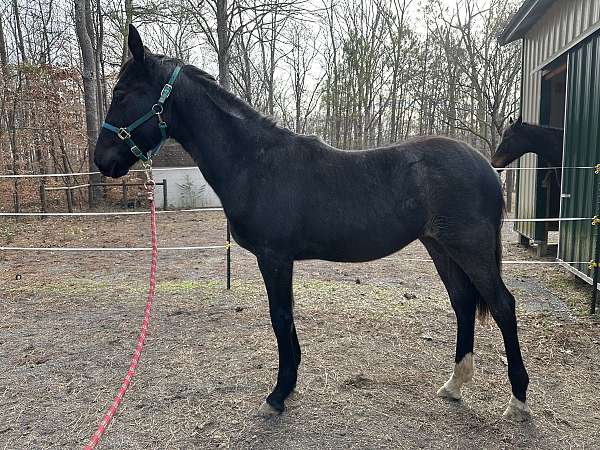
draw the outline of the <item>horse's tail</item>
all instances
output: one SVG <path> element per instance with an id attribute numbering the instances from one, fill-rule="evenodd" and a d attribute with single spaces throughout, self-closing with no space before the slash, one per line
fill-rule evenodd
<path id="1" fill-rule="evenodd" d="M 501 276 L 502 268 L 502 227 L 506 211 L 506 206 L 504 198 L 500 190 L 500 213 L 497 221 L 496 238 L 496 245 L 495 252 L 496 262 L 499 274 Z M 479 295 L 476 300 L 477 316 L 480 322 L 484 324 L 489 314 L 489 307 Z"/>
<path id="2" fill-rule="evenodd" d="M 501 193 L 500 197 L 501 203 L 501 207 L 500 214 L 497 227 L 496 250 L 496 261 L 500 276 L 501 275 L 502 269 L 502 250 L 503 252 L 502 243 L 502 228 L 504 220 L 506 213 L 506 206 L 504 197 Z"/>

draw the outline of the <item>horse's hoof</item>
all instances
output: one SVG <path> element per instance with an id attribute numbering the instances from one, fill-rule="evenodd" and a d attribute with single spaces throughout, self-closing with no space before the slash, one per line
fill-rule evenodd
<path id="1" fill-rule="evenodd" d="M 523 422 L 531 420 L 531 412 L 527 404 L 519 400 L 513 395 L 511 395 L 511 398 L 505 411 L 502 416 L 506 419 L 517 422 Z"/>
<path id="2" fill-rule="evenodd" d="M 445 398 L 450 400 L 457 401 L 461 399 L 461 390 L 457 385 L 452 378 L 446 382 L 437 392 L 437 397 Z"/>
<path id="3" fill-rule="evenodd" d="M 283 412 L 278 410 L 265 401 L 259 408 L 258 411 L 258 415 L 259 415 L 265 418 L 273 418 L 278 416 Z"/>

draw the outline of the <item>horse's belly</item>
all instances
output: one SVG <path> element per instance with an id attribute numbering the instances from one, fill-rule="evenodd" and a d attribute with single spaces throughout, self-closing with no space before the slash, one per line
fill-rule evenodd
<path id="1" fill-rule="evenodd" d="M 380 229 L 366 229 L 362 231 L 350 233 L 345 233 L 341 230 L 333 231 L 329 237 L 325 238 L 321 235 L 312 239 L 307 240 L 305 249 L 296 254 L 296 259 L 320 259 L 341 262 L 362 262 L 375 260 L 395 253 L 418 238 L 419 232 L 415 229 L 400 226 L 391 225 Z"/>

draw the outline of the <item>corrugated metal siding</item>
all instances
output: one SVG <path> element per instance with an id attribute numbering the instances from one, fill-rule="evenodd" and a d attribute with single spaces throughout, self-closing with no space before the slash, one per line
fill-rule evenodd
<path id="1" fill-rule="evenodd" d="M 536 184 L 537 178 L 535 172 L 531 171 L 519 171 L 517 179 L 518 190 L 517 194 L 516 217 L 521 218 L 533 218 L 537 217 L 536 212 Z M 535 232 L 535 222 L 517 222 L 515 225 L 515 230 L 531 239 L 539 239 Z M 527 154 L 519 159 L 519 167 L 537 167 L 537 155 L 533 154 Z"/>
<path id="2" fill-rule="evenodd" d="M 565 143 L 564 166 L 593 166 L 600 161 L 599 137 L 600 121 L 600 47 L 600 35 L 597 34 L 569 53 L 567 97 L 567 120 L 565 130 Z M 593 170 L 565 170 L 563 177 L 563 193 L 570 194 L 570 198 L 562 198 L 561 217 L 591 217 L 597 213 L 596 207 L 597 184 L 599 175 L 595 175 Z M 560 245 L 558 257 L 564 261 L 588 261 L 593 259 L 594 237 L 594 228 L 589 221 L 579 221 L 577 222 L 562 222 L 560 229 Z M 586 264 L 574 264 L 573 267 L 589 277 L 591 273 Z"/>
<path id="3" fill-rule="evenodd" d="M 523 92 L 521 102 L 521 110 L 524 121 L 535 124 L 539 124 L 540 116 L 540 105 L 542 73 L 539 69 L 561 55 L 583 37 L 600 27 L 600 0 L 569 0 L 556 2 L 528 33 L 523 42 L 524 59 L 523 64 Z M 536 203 L 543 175 L 534 171 L 523 171 L 519 173 L 517 188 L 518 201 L 515 215 L 519 218 L 535 218 L 537 213 Z M 515 229 L 527 237 L 537 240 L 543 239 L 543 226 L 535 223 L 517 223 Z M 532 155 L 521 158 L 520 167 L 537 167 L 537 156 Z"/>
<path id="4" fill-rule="evenodd" d="M 528 33 L 526 38 L 532 49 L 532 54 L 536 54 L 536 64 L 531 67 L 532 70 L 538 69 L 547 64 L 573 46 L 576 42 L 595 30 L 600 24 L 600 0 L 569 0 L 555 2 L 547 12 Z"/>

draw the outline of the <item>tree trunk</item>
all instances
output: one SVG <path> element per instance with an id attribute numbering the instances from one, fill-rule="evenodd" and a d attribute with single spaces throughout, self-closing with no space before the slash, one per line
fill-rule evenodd
<path id="1" fill-rule="evenodd" d="M 86 9 L 89 0 L 74 0 L 75 20 L 75 27 L 82 58 L 83 67 L 82 74 L 84 93 L 84 101 L 87 136 L 87 154 L 89 171 L 94 172 L 98 170 L 94 162 L 94 152 L 98 131 L 98 125 L 96 80 L 96 73 L 95 60 L 92 43 L 86 24 L 86 17 L 88 13 Z M 89 206 L 94 207 L 103 194 L 100 189 L 90 187 L 88 195 Z M 97 183 L 100 181 L 100 175 L 90 175 L 90 184 Z"/>
<path id="2" fill-rule="evenodd" d="M 228 21 L 227 0 L 216 0 L 216 6 L 217 12 L 216 16 L 217 22 L 218 52 L 219 82 L 222 87 L 227 90 L 230 90 L 230 66 L 229 41 L 230 37 Z"/>
<path id="3" fill-rule="evenodd" d="M 126 18 L 123 30 L 122 31 L 124 39 L 123 41 L 121 63 L 123 64 L 128 58 L 129 53 L 128 46 L 128 34 L 129 26 L 133 20 L 133 0 L 125 0 L 125 12 Z"/>
<path id="4" fill-rule="evenodd" d="M 3 25 L 2 16 L 0 16 L 0 62 L 3 80 L 3 86 L 7 85 L 9 76 L 8 65 L 8 58 L 7 53 L 6 42 Z"/>
<path id="5" fill-rule="evenodd" d="M 94 53 L 96 69 L 97 114 L 99 120 L 98 125 L 100 127 L 104 118 L 106 109 L 106 101 L 105 82 L 103 66 L 103 46 L 104 34 L 102 10 L 101 3 L 98 1 L 96 14 L 97 28 L 93 27 L 91 12 L 90 10 L 89 15 L 90 27 L 88 28 L 88 32 L 96 35 L 94 49 Z"/>
<path id="6" fill-rule="evenodd" d="M 12 4 L 15 23 L 17 41 L 17 45 L 21 56 L 21 62 L 25 64 L 28 60 L 26 54 L 24 44 L 23 34 L 22 33 L 20 17 L 18 9 L 18 5 L 17 0 L 13 0 Z"/>
<path id="7" fill-rule="evenodd" d="M 18 85 L 13 98 L 12 110 L 8 112 L 6 122 L 7 120 L 7 127 L 9 131 L 9 138 L 12 161 L 12 171 L 14 175 L 18 175 L 19 171 L 16 132 L 16 119 L 17 101 L 22 88 L 22 76 L 20 70 L 17 68 Z M 13 203 L 15 212 L 20 212 L 20 178 L 14 178 Z"/>

